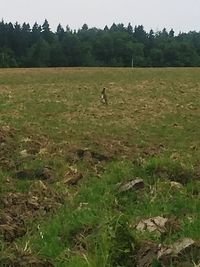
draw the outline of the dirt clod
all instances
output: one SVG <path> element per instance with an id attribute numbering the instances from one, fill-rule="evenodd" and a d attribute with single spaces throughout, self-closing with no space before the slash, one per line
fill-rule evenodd
<path id="1" fill-rule="evenodd" d="M 153 261 L 157 259 L 157 255 L 158 249 L 157 245 L 152 242 L 148 241 L 145 241 L 141 246 L 141 247 L 137 252 L 136 258 L 137 264 L 136 266 L 139 267 L 151 267 L 153 262 Z"/>
<path id="2" fill-rule="evenodd" d="M 9 255 L 5 252 L 1 254 L 0 255 L 0 266 L 9 267 L 52 267 L 54 266 L 49 260 L 41 258 L 41 257 L 35 255 L 30 251 L 22 251 L 18 249 L 12 250 L 14 251 L 9 252 Z"/>
<path id="3" fill-rule="evenodd" d="M 54 179 L 54 175 L 52 169 L 48 167 L 45 167 L 35 170 L 35 176 L 40 179 L 43 180 L 52 180 Z"/>
<path id="4" fill-rule="evenodd" d="M 26 222 L 40 215 L 45 215 L 49 212 L 53 212 L 63 203 L 62 196 L 55 192 L 45 185 L 40 181 L 33 185 L 30 191 L 26 193 L 9 193 L 4 196 L 0 200 L 0 204 L 2 208 L 0 215 L 0 232 L 5 240 L 8 242 L 12 242 L 17 238 L 22 236 L 27 232 Z"/>
<path id="5" fill-rule="evenodd" d="M 137 266 L 140 267 L 148 267 L 153 266 L 155 265 L 151 265 L 156 262 L 158 264 L 154 266 L 170 267 L 173 262 L 173 266 L 179 267 L 186 266 L 190 266 L 194 259 L 198 261 L 200 260 L 200 248 L 199 244 L 192 239 L 190 238 L 184 238 L 175 242 L 171 245 L 167 246 L 162 245 L 158 245 L 152 242 L 148 241 L 143 242 L 140 246 L 140 248 L 137 252 Z"/>
<path id="6" fill-rule="evenodd" d="M 137 179 L 128 180 L 130 181 L 120 184 L 119 191 L 120 192 L 125 192 L 131 190 L 136 190 L 143 189 L 144 187 L 144 183 L 143 179 L 139 178 L 135 178 Z"/>
<path id="7" fill-rule="evenodd" d="M 17 149 L 17 145 L 15 141 L 15 137 L 16 131 L 15 129 L 8 126 L 3 126 L 0 130 L 0 166 L 2 169 L 9 170 L 15 167 L 15 164 L 13 159 L 13 155 Z"/>
<path id="8" fill-rule="evenodd" d="M 156 217 L 150 218 L 145 220 L 141 220 L 138 224 L 136 228 L 138 231 L 142 231 L 147 230 L 150 232 L 154 232 L 163 233 L 166 231 L 166 225 L 169 219 L 159 216 Z"/>
<path id="9" fill-rule="evenodd" d="M 79 181 L 80 180 L 83 178 L 83 174 L 78 172 L 77 169 L 72 169 L 72 168 L 67 172 L 65 174 L 64 179 L 64 183 L 68 185 L 76 185 Z"/>
<path id="10" fill-rule="evenodd" d="M 180 230 L 180 224 L 179 220 L 175 217 L 171 216 L 167 218 L 168 217 L 156 216 L 158 217 L 153 217 L 146 219 L 141 220 L 136 226 L 136 229 L 141 232 L 146 231 L 152 232 L 159 236 L 163 235 L 167 235 L 169 233 L 175 232 Z"/>
<path id="11" fill-rule="evenodd" d="M 77 148 L 72 148 L 67 151 L 67 160 L 70 162 L 75 163 L 79 161 L 83 161 L 90 164 L 91 165 L 97 164 L 102 162 L 106 162 L 112 159 L 108 156 L 91 150 L 86 148 L 85 149 Z"/>
<path id="12" fill-rule="evenodd" d="M 86 240 L 87 236 L 89 236 L 92 232 L 93 231 L 91 227 L 86 225 L 84 226 L 83 226 L 70 232 L 69 235 L 69 239 L 73 246 L 75 251 L 83 252 L 86 251 Z"/>
<path id="13" fill-rule="evenodd" d="M 167 262 L 172 259 L 177 260 L 177 259 L 181 260 L 183 258 L 189 258 L 190 255 L 192 251 L 193 249 L 193 251 L 198 249 L 199 252 L 198 253 L 200 252 L 200 248 L 194 240 L 190 238 L 184 238 L 182 239 L 177 241 L 170 246 L 166 247 L 162 247 L 158 252 L 158 254 L 157 256 L 160 261 Z"/>
<path id="14" fill-rule="evenodd" d="M 35 169 L 26 169 L 17 171 L 15 175 L 17 179 L 31 179 L 48 180 L 52 180 L 54 179 L 54 175 L 52 169 L 48 167 L 41 167 L 43 168 Z"/>

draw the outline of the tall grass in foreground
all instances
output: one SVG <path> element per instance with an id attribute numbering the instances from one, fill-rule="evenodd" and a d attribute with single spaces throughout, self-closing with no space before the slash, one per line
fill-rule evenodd
<path id="1" fill-rule="evenodd" d="M 104 174 L 100 177 L 91 176 L 88 180 L 83 182 L 78 189 L 78 194 L 74 197 L 73 201 L 65 204 L 54 217 L 50 218 L 45 223 L 41 223 L 42 238 L 40 233 L 33 236 L 30 240 L 30 246 L 32 250 L 47 258 L 51 258 L 57 266 L 90 266 L 95 267 L 134 266 L 137 252 L 137 250 L 141 245 L 144 240 L 151 240 L 157 243 L 169 244 L 182 237 L 188 237 L 199 240 L 200 204 L 200 200 L 191 194 L 192 181 L 188 181 L 182 189 L 178 189 L 171 187 L 170 183 L 171 175 L 175 178 L 184 172 L 193 176 L 192 169 L 183 169 L 180 165 L 165 158 L 158 158 L 145 162 L 142 166 L 138 166 L 129 161 L 115 162 L 107 165 Z M 139 220 L 145 218 L 153 217 L 154 216 L 166 216 L 174 219 L 175 226 L 178 225 L 175 231 L 171 229 L 164 235 L 158 235 L 147 231 L 142 233 L 137 231 L 135 227 Z M 118 189 L 119 183 L 138 176 L 144 179 L 145 183 L 145 189 L 137 192 L 134 191 L 119 193 Z M 165 173 L 160 176 L 160 169 L 164 169 Z M 193 181 L 197 185 L 200 191 L 199 181 Z M 26 242 L 28 238 L 23 241 Z"/>

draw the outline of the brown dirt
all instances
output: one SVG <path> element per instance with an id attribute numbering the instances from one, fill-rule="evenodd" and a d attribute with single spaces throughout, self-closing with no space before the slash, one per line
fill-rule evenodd
<path id="1" fill-rule="evenodd" d="M 2 126 L 0 130 L 0 168 L 7 171 L 15 171 L 20 169 L 24 163 L 31 161 L 37 157 L 41 157 L 45 155 L 51 154 L 55 152 L 55 145 L 49 143 L 49 139 L 45 136 L 37 134 L 33 136 L 27 136 L 23 138 L 19 139 L 19 137 L 17 134 L 17 130 L 8 126 Z M 28 177 L 31 174 L 29 173 Z"/>
<path id="2" fill-rule="evenodd" d="M 0 254 L 0 266 L 9 267 L 51 267 L 55 266 L 49 261 L 50 260 L 44 259 L 36 255 L 32 254 L 32 252 L 28 251 L 24 251 L 17 249 L 13 249 L 13 251 L 11 250 L 8 251 L 10 252 L 5 251 L 1 253 Z"/>
<path id="3" fill-rule="evenodd" d="M 135 158 L 136 159 L 140 158 L 144 160 L 145 159 L 152 157 L 161 155 L 165 150 L 166 149 L 163 143 L 152 143 L 147 146 L 143 146 L 129 143 L 129 136 L 127 136 L 127 137 L 119 139 L 112 139 L 109 137 L 105 138 L 93 137 L 93 140 L 91 141 L 93 146 L 96 147 L 96 151 L 102 151 L 102 154 L 106 156 L 108 159 L 104 161 L 106 161 L 113 160 L 111 159 L 124 158 L 131 159 Z M 134 136 L 130 136 L 131 140 Z"/>
<path id="4" fill-rule="evenodd" d="M 21 237 L 25 235 L 27 230 L 26 223 L 29 219 L 29 221 L 35 217 L 41 215 L 45 216 L 49 212 L 54 212 L 62 204 L 63 200 L 61 195 L 56 193 L 40 181 L 33 183 L 30 191 L 27 193 L 9 193 L 4 196 L 0 198 L 0 205 L 2 210 L 0 214 L 0 232 L 3 236 L 4 240 L 8 242 L 13 242 L 16 238 Z"/>
<path id="5" fill-rule="evenodd" d="M 156 244 L 152 242 L 148 241 L 145 241 L 141 246 L 141 247 L 137 252 L 136 258 L 137 266 L 138 267 L 151 267 L 154 260 L 156 260 L 157 256 L 158 248 Z"/>
<path id="6" fill-rule="evenodd" d="M 94 165 L 99 163 L 106 162 L 112 159 L 111 157 L 105 154 L 96 152 L 88 149 L 87 148 L 83 148 L 69 147 L 65 153 L 66 153 L 66 157 L 67 161 L 72 162 L 70 163 L 75 163 L 81 160 L 82 161 L 91 165 Z"/>
<path id="7" fill-rule="evenodd" d="M 89 143 L 93 148 L 92 150 L 98 151 L 98 153 L 105 155 L 108 159 L 109 160 L 115 159 L 120 157 L 127 158 L 133 157 L 139 150 L 137 152 L 137 148 L 136 145 L 130 144 L 129 139 L 131 139 L 132 141 L 133 135 L 131 134 L 127 134 L 123 137 L 121 136 L 117 138 L 113 138 L 113 136 L 99 136 L 94 134 L 96 133 L 92 133 L 92 135 L 87 136 L 87 139 Z"/>
<path id="8" fill-rule="evenodd" d="M 43 168 L 33 169 L 26 169 L 20 170 L 15 173 L 15 177 L 19 179 L 33 179 L 46 180 L 50 181 L 54 180 L 55 177 L 53 171 L 50 167 L 41 167 Z"/>
<path id="9" fill-rule="evenodd" d="M 159 169 L 158 167 L 157 174 L 161 177 L 166 178 L 170 180 L 170 181 L 174 181 L 179 183 L 183 185 L 184 185 L 191 181 L 192 180 L 196 179 L 195 178 L 194 174 L 190 172 L 189 171 L 182 168 L 179 169 L 175 172 L 172 171 L 174 170 L 169 170 L 169 169 L 164 167 L 160 167 Z"/>
<path id="10" fill-rule="evenodd" d="M 171 264 L 175 267 L 181 267 L 185 266 L 189 267 L 193 261 L 197 261 L 197 263 L 200 259 L 200 247 L 198 243 L 194 242 L 194 244 L 185 248 L 181 249 L 181 250 L 178 254 L 176 251 L 176 243 L 180 242 L 181 244 L 182 240 L 175 242 L 172 246 L 166 247 L 160 244 L 159 246 L 151 241 L 144 241 L 140 244 L 140 248 L 138 249 L 136 257 L 137 267 L 149 267 L 153 266 L 153 263 L 159 263 L 158 267 L 159 266 L 166 267 L 171 266 Z M 164 252 L 162 258 L 160 255 L 161 250 L 162 251 L 166 251 L 166 253 Z"/>
<path id="11" fill-rule="evenodd" d="M 23 150 L 26 150 L 27 154 L 35 155 L 43 153 L 43 152 L 48 153 L 48 149 L 52 149 L 52 144 L 50 144 L 49 139 L 47 136 L 40 134 L 35 134 L 34 136 L 32 135 L 27 136 L 26 138 L 22 138 L 21 143 L 22 148 L 23 146 Z M 51 152 L 50 150 L 49 152 Z"/>
<path id="12" fill-rule="evenodd" d="M 87 249 L 85 240 L 92 232 L 93 231 L 91 227 L 89 226 L 84 226 L 71 232 L 70 235 L 69 240 L 71 241 L 73 248 L 74 251 L 80 253 L 86 251 L 86 249 Z"/>
<path id="13" fill-rule="evenodd" d="M 83 178 L 83 174 L 77 171 L 77 169 L 73 169 L 71 168 L 70 170 L 65 173 L 63 182 L 68 185 L 76 185 L 79 181 L 80 180 Z"/>
<path id="14" fill-rule="evenodd" d="M 138 151 L 138 154 L 143 158 L 147 158 L 161 155 L 165 149 L 164 145 L 162 144 L 151 144 L 150 146 L 146 147 L 143 148 L 139 146 L 137 147 Z"/>
<path id="15" fill-rule="evenodd" d="M 15 166 L 15 164 L 12 158 L 13 155 L 17 148 L 17 145 L 15 139 L 16 130 L 13 128 L 8 127 L 10 126 L 3 126 L 0 130 L 0 167 L 3 169 L 9 170 Z"/>

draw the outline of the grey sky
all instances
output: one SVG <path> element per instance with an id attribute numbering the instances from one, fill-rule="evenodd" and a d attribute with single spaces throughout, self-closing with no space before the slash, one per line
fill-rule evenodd
<path id="1" fill-rule="evenodd" d="M 177 34 L 180 31 L 186 32 L 192 30 L 200 31 L 200 22 L 199 18 L 200 6 L 200 0 L 56 0 L 0 0 L 0 17 L 4 19 L 5 22 L 14 22 L 18 21 L 19 23 L 28 22 L 32 25 L 36 21 L 40 24 L 42 24 L 45 18 L 48 20 L 52 30 L 54 31 L 60 22 L 64 28 L 68 24 L 71 29 L 78 29 L 85 23 L 87 23 L 89 27 L 95 27 L 102 28 L 106 25 L 111 26 L 113 22 L 118 23 L 124 23 L 126 26 L 130 21 L 132 25 L 137 25 L 142 24 L 148 32 L 151 28 L 154 30 L 160 30 L 165 27 L 168 29 L 173 28 Z"/>

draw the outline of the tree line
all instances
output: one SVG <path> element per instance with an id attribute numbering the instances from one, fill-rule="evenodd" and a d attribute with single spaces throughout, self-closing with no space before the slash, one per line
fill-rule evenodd
<path id="1" fill-rule="evenodd" d="M 94 28 L 89 28 L 86 23 L 79 30 L 71 30 L 68 25 L 65 29 L 59 24 L 56 31 L 52 32 L 46 19 L 42 25 L 34 24 L 31 28 L 29 23 L 19 24 L 6 23 L 2 20 L 0 23 L 0 67 L 67 67 L 84 66 L 135 67 L 181 67 L 200 66 L 200 32 L 193 31 L 186 33 L 180 33 L 176 36 L 172 28 L 169 32 L 165 28 L 161 31 L 155 32 L 151 30 L 147 33 L 142 25 L 133 27 L 130 23 L 126 26 L 123 24 L 113 24 L 110 28 L 106 26 L 102 29 Z"/>

